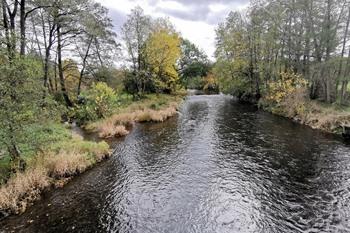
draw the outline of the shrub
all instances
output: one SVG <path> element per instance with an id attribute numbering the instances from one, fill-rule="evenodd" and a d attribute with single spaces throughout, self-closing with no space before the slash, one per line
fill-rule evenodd
<path id="1" fill-rule="evenodd" d="M 203 90 L 206 92 L 211 93 L 215 93 L 219 92 L 219 89 L 216 78 L 215 77 L 212 73 L 208 73 L 208 75 L 207 76 L 203 78 L 204 85 Z"/>
<path id="2" fill-rule="evenodd" d="M 284 115 L 291 118 L 298 117 L 300 121 L 304 121 L 305 118 L 307 114 L 307 108 L 309 108 L 305 105 L 307 104 L 306 98 L 307 96 L 307 92 L 306 88 L 298 88 L 293 91 L 293 92 L 289 94 L 280 102 L 280 106 L 283 111 L 284 111 Z"/>
<path id="3" fill-rule="evenodd" d="M 269 82 L 268 87 L 268 89 L 265 98 L 266 101 L 271 102 L 271 104 L 279 104 L 287 97 L 291 95 L 297 91 L 297 89 L 304 88 L 307 86 L 307 81 L 301 77 L 301 75 L 296 74 L 292 72 L 282 72 L 278 80 Z"/>
<path id="4" fill-rule="evenodd" d="M 111 114 L 113 108 L 117 101 L 116 95 L 112 88 L 108 87 L 107 83 L 99 82 L 95 84 L 94 83 L 91 89 L 86 92 L 82 94 L 81 100 L 81 104 L 76 107 L 73 112 L 74 118 L 78 119 L 78 123 L 82 124 L 88 121 L 91 121 L 106 117 Z"/>

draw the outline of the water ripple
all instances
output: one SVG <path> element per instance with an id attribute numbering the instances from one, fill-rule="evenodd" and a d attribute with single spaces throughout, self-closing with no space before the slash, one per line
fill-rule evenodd
<path id="1" fill-rule="evenodd" d="M 253 107 L 238 104 L 231 98 L 221 95 L 216 96 L 189 96 L 181 108 L 179 116 L 161 124 L 139 124 L 131 135 L 117 145 L 114 157 L 100 166 L 79 177 L 62 190 L 50 193 L 27 213 L 21 216 L 9 219 L 2 223 L 3 229 L 15 229 L 21 232 L 170 232 L 196 232 L 200 233 L 227 232 L 350 232 L 350 147 L 335 137 L 324 134 L 257 110 Z M 28 224 L 28 220 L 35 218 L 35 222 Z"/>

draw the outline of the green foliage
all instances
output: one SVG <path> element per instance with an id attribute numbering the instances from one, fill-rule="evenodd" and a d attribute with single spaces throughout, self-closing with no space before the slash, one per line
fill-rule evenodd
<path id="1" fill-rule="evenodd" d="M 251 88 L 249 79 L 246 74 L 247 67 L 245 62 L 239 59 L 238 59 L 233 62 L 221 59 L 219 59 L 214 66 L 213 72 L 218 81 L 219 87 L 223 93 L 230 94 L 239 98 L 243 96 L 251 94 Z"/>
<path id="2" fill-rule="evenodd" d="M 199 78 L 197 77 L 205 77 L 210 69 L 210 63 L 206 54 L 202 51 L 195 45 L 186 39 L 181 39 L 181 48 L 182 54 L 179 60 L 179 72 L 181 83 L 187 88 L 193 89 L 199 86 L 194 84 Z M 203 88 L 198 88 L 201 89 Z"/>
<path id="3" fill-rule="evenodd" d="M 203 89 L 204 85 L 204 84 L 202 76 L 195 76 L 197 77 L 188 78 L 186 81 L 186 85 L 185 85 L 188 89 L 201 90 Z"/>
<path id="4" fill-rule="evenodd" d="M 26 56 L 28 57 L 17 57 L 10 61 L 4 61 L 0 67 L 0 146 L 7 149 L 13 160 L 18 158 L 21 151 L 26 149 L 21 146 L 28 144 L 28 136 L 25 132 L 32 124 L 46 120 L 48 115 L 52 119 L 57 119 L 57 109 L 60 109 L 58 105 L 49 97 L 45 98 L 43 96 L 42 81 L 42 70 L 40 61 L 32 57 Z"/>
<path id="5" fill-rule="evenodd" d="M 80 72 L 79 73 L 78 65 L 74 60 L 70 59 L 67 59 L 63 61 L 63 73 L 67 90 L 71 99 L 76 97 L 76 92 L 78 84 Z"/>
<path id="6" fill-rule="evenodd" d="M 150 73 L 143 71 L 141 71 L 136 73 L 134 72 L 126 72 L 125 76 L 123 80 L 124 90 L 128 93 L 138 97 L 142 97 L 144 94 L 155 93 L 156 91 L 156 87 L 154 81 L 151 77 Z"/>
<path id="7" fill-rule="evenodd" d="M 124 70 L 111 67 L 102 66 L 94 72 L 93 76 L 95 81 L 99 82 L 103 82 L 107 84 L 110 87 L 119 92 L 123 91 L 124 87 L 123 82 L 125 75 L 126 72 Z"/>
<path id="8" fill-rule="evenodd" d="M 94 73 L 94 77 L 97 82 L 102 82 L 109 83 L 112 79 L 113 81 L 114 77 L 113 70 L 107 67 L 101 67 Z"/>
<path id="9" fill-rule="evenodd" d="M 64 141 L 70 141 L 72 137 L 71 132 L 61 124 L 49 122 L 41 122 L 28 125 L 23 129 L 22 134 L 22 138 L 25 139 L 18 142 L 18 146 L 21 151 L 21 156 L 27 161 L 31 160 L 38 152 L 44 151 L 56 143 Z M 7 151 L 3 151 L 0 160 L 0 184 L 5 180 L 9 178 L 11 165 L 10 157 Z M 4 148 L 1 146 L 0 144 L 0 148 Z"/>
<path id="10" fill-rule="evenodd" d="M 99 83 L 93 84 L 91 88 L 82 94 L 82 103 L 76 107 L 73 111 L 73 116 L 77 119 L 78 123 L 82 124 L 88 121 L 92 121 L 103 118 L 107 116 L 112 113 L 113 108 L 117 102 L 117 98 L 116 94 L 113 89 L 109 87 L 106 83 L 98 82 Z"/>

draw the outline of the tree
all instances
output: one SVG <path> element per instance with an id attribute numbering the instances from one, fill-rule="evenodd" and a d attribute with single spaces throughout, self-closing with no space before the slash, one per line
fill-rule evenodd
<path id="1" fill-rule="evenodd" d="M 25 126 L 37 120 L 40 115 L 42 103 L 42 99 L 40 97 L 40 83 L 40 78 L 41 73 L 40 64 L 36 59 L 30 58 L 19 58 L 11 59 L 11 63 L 7 60 L 1 61 L 0 72 L 0 145 L 5 145 L 13 163 L 13 168 L 23 170 L 25 167 L 25 161 L 21 156 L 21 152 L 18 145 L 25 140 L 22 133 Z"/>
<path id="2" fill-rule="evenodd" d="M 149 70 L 153 78 L 156 87 L 158 91 L 165 92 L 169 93 L 175 90 L 177 82 L 179 78 L 176 68 L 176 63 L 180 57 L 181 53 L 180 46 L 180 39 L 178 34 L 170 31 L 165 28 L 161 28 L 151 34 L 149 38 L 146 43 L 145 50 L 146 62 Z"/>
<path id="3" fill-rule="evenodd" d="M 217 47 L 216 52 L 217 66 L 223 68 L 221 74 L 219 68 L 215 69 L 220 80 L 225 82 L 230 79 L 237 83 L 235 79 L 249 81 L 249 90 L 243 90 L 259 98 L 262 93 L 269 91 L 269 83 L 280 79 L 282 73 L 290 72 L 294 74 L 300 74 L 309 81 L 309 93 L 311 98 L 317 98 L 332 104 L 338 100 L 342 101 L 347 83 L 344 67 L 347 63 L 348 58 L 346 58 L 347 50 L 349 27 L 347 10 L 350 5 L 349 1 L 319 0 L 253 0 L 245 14 L 238 12 L 231 12 L 225 21 L 219 25 L 217 32 Z M 233 68 L 238 61 L 244 61 L 248 66 L 238 74 Z M 344 80 L 342 87 L 339 92 L 340 80 Z M 237 53 L 242 54 L 237 57 Z"/>
<path id="4" fill-rule="evenodd" d="M 141 94 L 145 91 L 144 89 L 146 81 L 147 83 L 145 72 L 145 57 L 143 53 L 145 44 L 151 32 L 151 20 L 150 16 L 146 16 L 143 11 L 141 7 L 137 7 L 131 11 L 131 13 L 122 28 L 122 33 L 128 54 L 128 60 L 131 64 L 133 82 L 135 83 L 137 94 Z"/>
<path id="5" fill-rule="evenodd" d="M 75 98 L 80 91 L 80 86 L 85 75 L 89 74 L 89 78 L 93 78 L 95 73 L 99 71 L 101 67 L 108 67 L 112 64 L 114 55 L 117 50 L 114 33 L 107 9 L 91 0 L 0 0 L 0 7 L 1 18 L 0 25 L 0 148 L 6 148 L 14 164 L 15 169 L 24 169 L 25 161 L 22 157 L 23 144 L 28 142 L 24 131 L 40 120 L 48 118 L 46 114 L 51 107 L 54 97 L 63 96 L 65 107 L 72 107 L 75 103 Z M 58 100 L 55 104 L 56 109 L 61 109 Z M 76 63 L 67 57 L 78 58 Z M 66 115 L 66 111 L 61 111 L 62 118 Z"/>
<path id="6" fill-rule="evenodd" d="M 67 59 L 63 61 L 63 72 L 65 83 L 67 89 L 67 93 L 72 101 L 75 101 L 77 97 L 76 95 L 76 91 L 79 84 L 80 71 L 79 71 L 77 62 L 71 59 Z"/>
<path id="7" fill-rule="evenodd" d="M 108 15 L 108 10 L 104 7 L 97 3 L 95 3 L 90 6 L 91 9 L 87 13 L 83 15 L 81 20 L 82 32 L 76 39 L 76 49 L 79 55 L 81 68 L 78 87 L 77 90 L 77 95 L 79 96 L 81 89 L 81 85 L 85 74 L 92 74 L 94 77 L 98 71 L 112 65 L 113 59 L 115 57 L 120 45 L 116 43 L 115 39 L 116 35 L 113 30 L 113 26 L 111 20 Z"/>
<path id="8" fill-rule="evenodd" d="M 204 51 L 200 50 L 198 47 L 188 40 L 181 38 L 181 57 L 179 61 L 179 73 L 182 83 L 186 86 L 191 79 L 198 77 L 205 77 L 208 73 L 210 69 L 210 63 L 208 58 Z"/>

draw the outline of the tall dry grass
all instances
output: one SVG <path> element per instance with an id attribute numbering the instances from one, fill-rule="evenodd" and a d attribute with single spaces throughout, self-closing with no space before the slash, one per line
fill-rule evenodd
<path id="1" fill-rule="evenodd" d="M 93 164 L 102 160 L 106 157 L 110 155 L 107 143 L 96 143 L 83 141 L 82 139 L 75 141 L 72 138 L 73 142 L 67 142 L 67 145 L 63 144 L 59 146 L 67 149 L 57 151 L 53 150 L 36 156 L 32 161 L 29 161 L 29 167 L 24 173 L 18 173 L 11 177 L 7 183 L 0 188 L 0 210 L 15 214 L 18 214 L 24 212 L 28 206 L 32 204 L 34 200 L 38 199 L 41 193 L 44 189 L 56 184 L 61 181 L 80 173 L 92 166 Z"/>
<path id="2" fill-rule="evenodd" d="M 129 134 L 127 127 L 131 126 L 136 122 L 162 122 L 169 118 L 173 116 L 177 113 L 178 102 L 171 102 L 165 106 L 161 109 L 157 110 L 141 105 L 132 106 L 124 111 L 126 112 L 121 113 L 117 113 L 108 118 L 101 121 L 92 126 L 98 133 L 101 138 L 119 137 Z"/>
<path id="3" fill-rule="evenodd" d="M 0 209 L 6 211 L 17 214 L 21 213 L 25 211 L 28 205 L 38 198 L 40 194 L 46 187 L 50 186 L 51 182 L 51 178 L 47 175 L 47 171 L 45 168 L 38 167 L 28 170 L 23 173 L 18 173 L 8 181 L 6 185 L 5 185 L 0 188 Z"/>
<path id="4" fill-rule="evenodd" d="M 45 156 L 43 166 L 47 169 L 49 177 L 57 178 L 73 176 L 73 175 L 78 174 L 84 171 L 95 162 L 86 155 L 88 154 L 80 153 L 73 151 L 68 152 L 66 151 L 62 151 L 57 154 L 50 154 Z"/>
<path id="5" fill-rule="evenodd" d="M 115 122 L 111 121 L 107 121 L 99 127 L 99 137 L 104 138 L 108 138 L 128 135 L 129 133 L 128 129 L 127 131 L 125 125 L 115 125 Z"/>
<path id="6" fill-rule="evenodd" d="M 324 105 L 316 101 L 310 101 L 307 96 L 307 91 L 304 89 L 299 89 L 291 95 L 286 97 L 283 101 L 280 106 L 281 110 L 283 116 L 293 119 L 301 123 L 309 126 L 315 129 L 319 129 L 327 132 L 334 133 L 341 133 L 343 125 L 350 125 L 350 113 L 346 111 L 339 109 L 332 105 Z"/>

